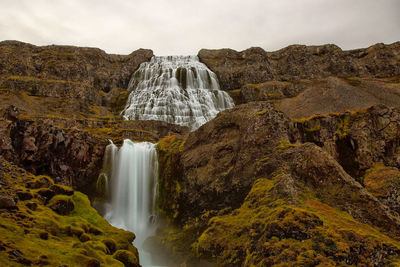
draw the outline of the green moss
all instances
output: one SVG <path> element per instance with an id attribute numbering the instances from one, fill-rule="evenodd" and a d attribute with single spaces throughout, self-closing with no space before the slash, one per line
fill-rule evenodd
<path id="1" fill-rule="evenodd" d="M 337 123 L 337 127 L 336 134 L 337 134 L 339 138 L 344 138 L 350 131 L 350 115 L 344 115 L 344 117 L 339 117 Z"/>
<path id="2" fill-rule="evenodd" d="M 345 260 L 356 255 L 360 263 L 371 264 L 371 260 L 367 254 L 379 249 L 384 245 L 396 250 L 400 248 L 400 244 L 373 227 L 359 222 L 347 213 L 334 208 L 321 202 L 310 192 L 304 197 L 306 201 L 300 202 L 295 206 L 290 204 L 284 199 L 275 199 L 274 192 L 282 178 L 278 175 L 271 179 L 257 179 L 241 207 L 225 215 L 212 217 L 209 221 L 207 228 L 192 245 L 193 255 L 200 258 L 215 259 L 218 266 L 242 265 L 247 266 L 288 266 L 306 264 L 312 266 L 317 265 L 328 266 L 332 264 L 336 265 L 339 259 Z M 365 255 L 353 254 L 351 248 L 361 246 L 367 251 Z"/>
<path id="3" fill-rule="evenodd" d="M 18 210 L 7 213 L 0 213 L 0 245 L 8 244 L 0 255 L 0 266 L 19 266 L 18 262 L 28 262 L 32 265 L 37 266 L 46 263 L 50 266 L 66 265 L 71 266 L 86 266 L 90 260 L 95 259 L 105 266 L 124 266 L 121 262 L 114 259 L 104 241 L 112 239 L 115 246 L 114 250 L 123 249 L 135 254 L 137 250 L 131 244 L 135 234 L 113 227 L 92 208 L 88 198 L 82 193 L 75 191 L 72 196 L 58 195 L 54 196 L 46 207 L 39 199 L 28 200 L 37 204 L 37 210 L 29 210 L 26 205 L 27 201 L 18 201 Z M 40 182 L 38 189 L 31 189 L 34 191 L 43 189 L 43 181 L 49 181 L 49 177 L 43 176 L 36 177 L 22 171 L 2 160 L 2 172 L 6 167 L 10 186 L 15 189 L 22 189 L 25 181 L 31 181 Z M 67 215 L 59 215 L 52 210 L 48 206 L 63 200 L 71 200 L 74 204 L 74 209 Z M 19 250 L 20 256 L 12 256 L 11 251 Z M 81 243 L 82 236 L 88 237 Z M 0 187 L 0 191 L 5 190 Z"/>

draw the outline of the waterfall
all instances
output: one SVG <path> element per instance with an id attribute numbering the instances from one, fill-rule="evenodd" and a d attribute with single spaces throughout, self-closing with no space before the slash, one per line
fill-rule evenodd
<path id="1" fill-rule="evenodd" d="M 150 62 L 142 63 L 139 68 L 133 75 L 130 81 L 128 89 L 131 91 L 125 108 L 122 114 L 125 119 L 130 120 L 158 120 L 189 127 L 193 130 L 214 118 L 221 111 L 234 106 L 233 99 L 224 91 L 220 90 L 216 75 L 204 64 L 200 62 L 197 56 L 170 56 L 164 57 L 154 56 Z"/>
<path id="2" fill-rule="evenodd" d="M 111 142 L 106 148 L 104 159 L 103 172 L 99 177 L 105 189 L 106 203 L 103 204 L 104 216 L 113 226 L 134 232 L 136 236 L 134 243 L 139 250 L 143 247 L 143 243 L 149 236 L 154 235 L 156 218 L 155 204 L 157 189 L 157 183 L 158 163 L 157 158 L 156 145 L 148 142 L 136 143 L 126 139 L 120 149 Z M 144 253 L 140 253 L 142 265 L 143 261 L 142 257 Z"/>

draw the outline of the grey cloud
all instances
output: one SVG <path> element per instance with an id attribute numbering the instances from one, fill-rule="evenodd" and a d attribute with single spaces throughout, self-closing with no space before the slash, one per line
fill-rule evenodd
<path id="1" fill-rule="evenodd" d="M 195 54 L 202 48 L 217 48 L 228 47 L 238 50 L 242 50 L 252 46 L 260 46 L 269 51 L 279 49 L 291 44 L 315 44 L 334 43 L 346 49 L 368 46 L 377 42 L 389 43 L 400 40 L 400 0 L 279 0 L 221 0 L 217 1 L 207 0 L 200 1 L 168 0 L 127 1 L 123 0 L 71 0 L 67 1 L 55 0 L 1 0 L 0 5 L 0 40 L 14 39 L 32 43 L 37 45 L 60 44 L 100 47 L 110 53 L 127 54 L 140 47 L 153 49 L 157 55 L 182 54 Z"/>

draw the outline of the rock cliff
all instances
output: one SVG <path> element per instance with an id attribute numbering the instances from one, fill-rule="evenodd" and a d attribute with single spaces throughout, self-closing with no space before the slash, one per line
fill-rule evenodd
<path id="1" fill-rule="evenodd" d="M 367 108 L 372 105 L 383 104 L 390 106 L 400 106 L 399 94 L 400 90 L 399 80 L 400 70 L 400 43 L 398 42 L 389 45 L 377 44 L 367 48 L 345 51 L 334 45 L 312 46 L 293 45 L 274 52 L 266 52 L 260 48 L 252 48 L 239 52 L 230 49 L 212 50 L 201 50 L 198 54 L 199 58 L 212 70 L 217 73 L 220 80 L 221 88 L 228 91 L 238 104 L 254 101 L 273 101 L 290 117 L 295 118 L 306 117 L 316 114 L 322 114 Z"/>
<path id="2" fill-rule="evenodd" d="M 174 136 L 165 138 L 159 142 L 161 174 L 160 181 L 162 209 L 180 230 L 168 230 L 159 237 L 159 242 L 169 245 L 171 250 L 178 254 L 190 255 L 186 260 L 196 265 L 199 259 L 214 259 L 218 265 L 229 266 L 270 266 L 276 264 L 304 264 L 385 265 L 400 257 L 398 242 L 400 231 L 400 218 L 398 212 L 397 178 L 400 165 L 399 158 L 400 137 L 399 110 L 381 106 L 375 106 L 363 111 L 314 117 L 297 121 L 291 120 L 270 103 L 262 102 L 251 102 L 220 113 L 215 119 L 185 137 Z M 376 167 L 376 163 L 382 164 L 391 167 Z M 381 196 L 384 187 L 388 190 Z"/>
<path id="3" fill-rule="evenodd" d="M 97 266 L 138 266 L 138 253 L 131 243 L 135 235 L 111 227 L 90 207 L 88 199 L 80 191 L 93 195 L 93 186 L 101 167 L 105 147 L 110 139 L 119 145 L 125 137 L 137 141 L 158 142 L 159 174 L 159 209 L 166 224 L 148 244 L 158 246 L 177 259 L 177 263 L 189 266 L 267 266 L 278 265 L 331 266 L 340 265 L 386 266 L 400 262 L 400 82 L 400 42 L 388 45 L 379 44 L 363 49 L 343 51 L 335 45 L 315 46 L 290 46 L 275 52 L 266 52 L 258 47 L 239 52 L 228 49 L 199 51 L 199 59 L 218 75 L 222 89 L 228 90 L 238 106 L 222 112 L 214 119 L 193 132 L 183 127 L 155 121 L 124 121 L 119 117 L 129 93 L 126 89 L 130 77 L 140 64 L 151 59 L 152 51 L 141 49 L 125 56 L 107 54 L 100 49 L 63 46 L 40 47 L 15 41 L 4 41 L 0 46 L 0 264 L 50 265 L 59 264 Z"/>

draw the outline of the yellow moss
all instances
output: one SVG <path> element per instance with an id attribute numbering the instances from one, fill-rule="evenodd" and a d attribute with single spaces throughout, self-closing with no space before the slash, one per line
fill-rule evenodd
<path id="1" fill-rule="evenodd" d="M 265 109 L 256 113 L 259 115 L 265 115 L 263 114 L 267 113 L 268 110 Z"/>
<path id="2" fill-rule="evenodd" d="M 400 248 L 399 242 L 392 239 L 373 227 L 359 222 L 347 213 L 334 208 L 321 202 L 310 194 L 306 201 L 295 206 L 289 205 L 282 200 L 278 203 L 273 198 L 274 186 L 281 180 L 279 175 L 272 180 L 268 179 L 260 179 L 256 181 L 241 207 L 226 215 L 212 217 L 206 229 L 192 246 L 193 252 L 198 258 L 204 256 L 218 259 L 216 264 L 221 266 L 236 265 L 255 266 L 269 265 L 273 262 L 274 266 L 311 265 L 318 263 L 322 266 L 334 266 L 335 262 L 325 256 L 328 253 L 337 257 L 342 257 L 346 258 L 351 251 L 352 242 L 362 242 L 367 250 L 372 251 L 377 247 L 381 247 L 383 243 L 394 248 Z M 255 243 L 258 238 L 267 239 L 264 250 L 260 249 L 254 250 Z M 349 240 L 345 233 L 352 233 L 358 240 Z M 276 229 L 277 236 L 264 235 L 269 233 L 272 229 Z M 291 229 L 295 229 L 293 236 L 285 237 L 287 228 L 287 234 L 291 235 Z M 369 258 L 363 258 L 364 262 L 369 263 Z M 303 237 L 300 233 L 306 233 Z M 266 259 L 264 252 L 268 255 Z"/>
<path id="3" fill-rule="evenodd" d="M 364 183 L 367 190 L 371 192 L 374 196 L 379 197 L 384 197 L 389 195 L 392 188 L 398 188 L 400 185 L 400 172 L 397 168 L 387 167 L 381 163 L 377 163 L 371 168 L 367 170 L 364 179 Z"/>
<path id="4" fill-rule="evenodd" d="M 92 208 L 88 198 L 82 193 L 75 191 L 73 196 L 57 195 L 50 200 L 49 206 L 61 199 L 71 199 L 74 203 L 74 209 L 69 215 L 61 216 L 54 212 L 37 199 L 17 202 L 18 210 L 8 213 L 0 213 L 0 244 L 8 244 L 5 251 L 0 254 L 0 266 L 19 266 L 16 257 L 9 256 L 9 251 L 16 250 L 21 252 L 21 257 L 31 262 L 35 266 L 41 265 L 40 261 L 46 262 L 50 266 L 66 265 L 71 266 L 86 266 L 90 259 L 96 258 L 103 266 L 124 266 L 121 262 L 114 259 L 109 255 L 103 241 L 112 239 L 119 249 L 127 249 L 136 254 L 136 250 L 131 244 L 135 234 L 113 227 Z M 5 177 L 13 189 L 23 189 L 24 181 L 34 182 L 40 185 L 52 182 L 50 178 L 46 176 L 36 177 L 22 171 L 15 167 L 16 173 L 7 161 L 1 161 L 2 167 L 10 169 Z M 31 202 L 37 203 L 37 210 L 30 210 L 25 205 Z M 84 233 L 91 240 L 83 243 L 78 239 Z M 34 191 L 40 190 L 41 185 L 37 187 Z M 12 180 L 10 174 L 13 174 Z"/>
<path id="5" fill-rule="evenodd" d="M 279 144 L 277 148 L 282 149 L 287 149 L 295 146 L 297 145 L 293 144 L 286 140 L 280 140 Z"/>
<path id="6" fill-rule="evenodd" d="M 60 83 L 72 85 L 81 85 L 87 87 L 94 87 L 89 84 L 79 82 L 63 80 L 46 79 L 28 76 L 22 76 L 13 75 L 9 76 L 3 78 L 5 79 L 8 79 L 13 81 L 32 82 L 51 83 Z"/>
<path id="7" fill-rule="evenodd" d="M 350 123 L 350 117 L 351 116 L 347 115 L 343 117 L 345 118 L 338 118 L 338 122 L 337 123 L 338 127 L 336 133 L 340 138 L 342 138 L 346 136 L 350 131 L 350 127 L 349 129 Z"/>

